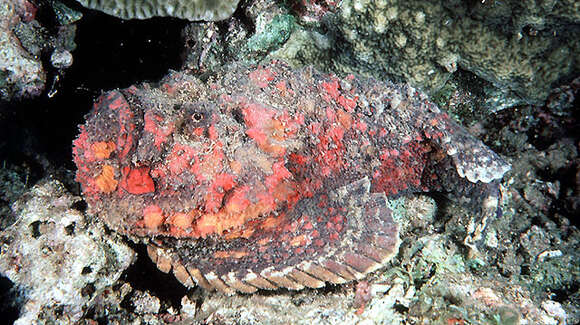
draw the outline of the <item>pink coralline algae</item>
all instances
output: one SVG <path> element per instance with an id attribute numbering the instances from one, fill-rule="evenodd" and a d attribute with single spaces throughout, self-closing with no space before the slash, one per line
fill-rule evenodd
<path id="1" fill-rule="evenodd" d="M 172 271 L 182 283 L 227 292 L 254 292 L 258 289 L 321 287 L 327 282 L 342 283 L 358 279 L 388 263 L 399 248 L 398 228 L 386 204 L 386 196 L 434 190 L 451 192 L 456 197 L 468 197 L 480 219 L 487 218 L 495 212 L 498 182 L 509 167 L 503 160 L 453 122 L 421 93 L 412 88 L 349 76 L 343 79 L 307 68 L 295 71 L 279 61 L 263 66 L 232 65 L 212 75 L 193 76 L 183 72 L 172 73 L 157 85 L 148 84 L 109 92 L 98 98 L 74 145 L 77 175 L 90 211 L 116 231 L 147 242 L 149 255 L 163 272 Z"/>

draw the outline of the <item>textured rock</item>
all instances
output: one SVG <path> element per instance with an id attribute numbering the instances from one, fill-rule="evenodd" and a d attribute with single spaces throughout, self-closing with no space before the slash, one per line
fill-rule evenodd
<path id="1" fill-rule="evenodd" d="M 288 37 L 292 34 L 292 32 L 295 27 L 295 22 L 293 16 L 287 15 L 279 15 L 274 17 L 268 25 L 263 28 L 260 32 L 253 35 L 248 41 L 246 46 L 248 52 L 269 52 L 277 48 L 282 44 L 287 41 Z"/>
<path id="2" fill-rule="evenodd" d="M 23 47 L 18 37 L 14 32 L 15 27 L 26 25 L 33 20 L 36 7 L 26 0 L 0 0 L 0 99 L 5 100 L 13 98 L 11 97 L 21 98 L 37 96 L 43 91 L 46 80 L 46 75 L 39 58 L 30 53 L 27 49 Z M 32 29 L 40 29 L 39 25 L 29 24 Z M 42 41 L 42 37 L 38 40 Z"/>
<path id="3" fill-rule="evenodd" d="M 20 317 L 15 324 L 48 323 L 71 323 L 79 320 L 90 307 L 95 297 L 118 280 L 122 273 L 134 260 L 134 252 L 114 235 L 107 234 L 100 222 L 96 221 L 88 223 L 82 213 L 72 207 L 80 198 L 70 195 L 58 181 L 48 181 L 35 187 L 14 204 L 13 209 L 18 217 L 15 223 L 0 234 L 1 251 L 0 256 L 0 272 L 24 291 L 23 304 Z"/>
<path id="4" fill-rule="evenodd" d="M 471 323 L 486 324 L 563 324 L 566 314 L 561 305 L 552 301 L 536 301 L 528 288 L 500 276 L 490 279 L 488 275 L 474 275 L 466 269 L 459 248 L 446 236 L 434 235 L 419 238 L 416 242 L 403 243 L 401 258 L 402 265 L 370 277 L 368 284 L 371 296 L 361 313 L 357 313 L 357 285 L 350 284 L 327 291 L 308 291 L 296 293 L 272 293 L 227 297 L 209 293 L 200 304 L 195 317 L 202 320 L 215 319 L 227 324 L 254 324 L 258 323 L 279 324 L 451 324 Z"/>
<path id="5" fill-rule="evenodd" d="M 212 0 L 76 0 L 86 7 L 99 10 L 111 15 L 126 19 L 144 19 L 159 16 L 175 17 L 194 21 L 198 20 L 213 21 L 217 21 L 226 19 L 230 17 L 236 9 L 239 0 L 220 0 L 216 1 Z"/>
<path id="6" fill-rule="evenodd" d="M 160 301 L 158 297 L 152 296 L 146 292 L 136 291 L 133 295 L 132 299 L 132 303 L 135 308 L 135 313 L 140 314 L 158 314 L 160 307 Z"/>
<path id="7" fill-rule="evenodd" d="M 293 71 L 283 63 L 276 62 L 262 67 L 230 66 L 205 81 L 184 73 L 172 73 L 156 89 L 149 85 L 110 92 L 100 97 L 74 145 L 77 176 L 92 214 L 99 215 L 111 228 L 126 234 L 153 239 L 148 253 L 161 270 L 167 272 L 172 269 L 177 278 L 188 286 L 196 284 L 230 293 L 234 291 L 253 292 L 258 289 L 321 287 L 325 282 L 342 283 L 361 278 L 367 273 L 385 265 L 398 250 L 398 227 L 393 220 L 384 196 L 431 190 L 451 191 L 455 197 L 467 197 L 477 217 L 470 240 L 476 240 L 489 217 L 495 214 L 497 206 L 497 183 L 509 167 L 503 160 L 453 122 L 423 95 L 412 88 L 349 77 L 343 80 L 308 69 Z"/>
<path id="8" fill-rule="evenodd" d="M 349 72 L 365 73 L 382 79 L 403 80 L 427 91 L 437 90 L 444 84 L 451 74 L 460 68 L 470 71 L 501 89 L 508 88 L 529 102 L 541 103 L 559 80 L 580 73 L 579 45 L 576 41 L 580 36 L 576 27 L 580 22 L 580 4 L 576 1 L 531 1 L 524 4 L 519 1 L 494 1 L 472 2 L 455 0 L 426 2 L 422 1 L 346 0 L 332 10 L 336 12 L 328 27 L 336 31 L 338 38 L 335 55 L 332 59 L 337 69 Z"/>
<path id="9" fill-rule="evenodd" d="M 0 202 L 3 202 L 0 206 L 0 216 L 3 216 L 0 220 L 0 231 L 5 229 L 14 222 L 14 217 L 11 212 L 9 204 L 14 203 L 26 190 L 28 186 L 28 179 L 29 172 L 27 169 L 9 164 L 8 165 L 4 164 L 0 169 Z M 0 150 L 5 150 L 1 145 Z"/>
<path id="10" fill-rule="evenodd" d="M 59 2 L 53 2 L 42 6 L 27 0 L 0 0 L 0 100 L 24 99 L 39 96 L 45 89 L 47 73 L 53 67 L 62 71 L 72 65 L 73 58 L 71 52 L 75 49 L 76 45 L 74 41 L 76 29 L 74 24 L 82 15 L 76 12 Z M 51 26 L 43 25 L 54 18 L 58 20 L 61 25 Z M 46 53 L 50 54 L 52 67 L 42 60 Z M 37 13 L 44 18 L 41 23 L 36 17 Z"/>

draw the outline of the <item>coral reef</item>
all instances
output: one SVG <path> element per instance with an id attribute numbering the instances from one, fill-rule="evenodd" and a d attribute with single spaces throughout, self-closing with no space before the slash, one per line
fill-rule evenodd
<path id="1" fill-rule="evenodd" d="M 101 223 L 89 220 L 73 206 L 81 199 L 68 193 L 58 181 L 48 180 L 37 185 L 12 206 L 17 217 L 16 222 L 0 233 L 1 252 L 0 257 L 0 272 L 11 280 L 24 292 L 21 314 L 15 324 L 48 323 L 68 323 L 78 321 L 91 306 L 95 297 L 117 281 L 122 273 L 134 260 L 134 252 L 114 235 L 108 234 Z"/>
<path id="2" fill-rule="evenodd" d="M 410 277 L 419 289 L 414 293 L 414 297 L 409 304 L 409 319 L 419 323 L 426 321 L 430 323 L 465 324 L 566 324 L 566 314 L 556 314 L 547 311 L 531 299 L 532 294 L 526 287 L 512 283 L 503 278 L 488 278 L 484 275 L 466 273 L 467 265 L 458 252 L 458 248 L 450 243 L 449 239 L 439 235 L 421 237 L 402 251 L 403 265 L 408 267 L 411 271 Z M 559 303 L 546 299 L 541 305 L 554 305 L 554 309 L 561 308 Z"/>
<path id="3" fill-rule="evenodd" d="M 295 18 L 287 9 L 275 2 L 267 1 L 253 1 L 244 4 L 240 9 L 245 16 L 245 20 L 234 17 L 227 21 L 227 33 L 215 23 L 190 23 L 183 31 L 186 47 L 185 51 L 186 57 L 183 66 L 191 70 L 212 71 L 233 62 L 259 63 L 269 54 L 278 49 L 293 35 L 295 30 L 301 28 L 296 22 Z M 250 25 L 246 20 L 252 21 Z"/>
<path id="4" fill-rule="evenodd" d="M 274 17 L 264 29 L 264 30 L 259 33 L 254 34 L 247 42 L 246 47 L 248 52 L 259 52 L 268 53 L 278 48 L 281 44 L 285 43 L 292 33 L 295 27 L 295 20 L 293 16 L 285 14 L 287 15 L 278 15 Z"/>
<path id="5" fill-rule="evenodd" d="M 3 230 L 13 223 L 14 219 L 11 214 L 9 205 L 17 200 L 26 190 L 28 181 L 29 170 L 16 166 L 6 165 L 5 160 L 3 164 L 0 168 L 0 214 L 2 217 L 0 220 L 0 230 Z"/>
<path id="6" fill-rule="evenodd" d="M 52 3 L 53 7 L 45 6 L 40 8 L 33 2 L 26 0 L 0 0 L 0 100 L 5 101 L 13 98 L 18 99 L 35 97 L 41 94 L 45 89 L 47 78 L 47 69 L 53 68 L 59 70 L 66 69 L 72 65 L 72 52 L 76 46 L 74 39 L 76 28 L 74 23 L 82 16 L 59 2 Z M 49 12 L 56 17 L 61 25 L 54 29 L 43 26 L 35 17 L 39 11 Z M 50 53 L 50 62 L 45 63 L 40 59 L 44 53 Z"/>
<path id="7" fill-rule="evenodd" d="M 397 260 L 397 267 L 369 276 L 367 280 L 325 290 L 306 290 L 298 292 L 278 292 L 228 296 L 222 294 L 197 291 L 189 292 L 181 298 L 178 307 L 162 306 L 159 310 L 155 297 L 147 295 L 137 289 L 132 292 L 128 284 L 119 285 L 117 290 L 108 293 L 109 297 L 96 306 L 97 316 L 107 310 L 116 312 L 107 314 L 106 319 L 142 322 L 211 322 L 229 324 L 253 324 L 260 323 L 283 324 L 320 324 L 369 323 L 404 324 L 410 322 L 418 323 L 455 324 L 564 324 L 568 321 L 573 321 L 558 302 L 546 298 L 539 302 L 534 301 L 532 290 L 501 277 L 491 278 L 485 274 L 474 274 L 470 272 L 459 247 L 447 236 L 438 234 L 409 239 L 412 233 L 404 233 L 406 239 Z M 410 203 L 416 198 L 398 198 L 400 206 L 415 205 L 417 209 L 404 211 L 394 218 L 399 220 L 431 218 L 429 208 L 418 202 Z M 131 312 L 118 309 L 119 300 L 129 301 L 136 308 Z M 359 306 L 362 299 L 364 307 Z"/>
<path id="8" fill-rule="evenodd" d="M 31 21 L 34 17 L 35 9 L 34 5 L 26 0 L 0 0 L 0 99 L 6 100 L 14 97 L 26 97 L 39 95 L 43 90 L 46 79 L 46 75 L 40 61 L 23 47 L 13 29 L 18 25 Z"/>
<path id="9" fill-rule="evenodd" d="M 156 16 L 175 17 L 195 21 L 199 20 L 210 21 L 217 21 L 226 19 L 230 17 L 236 9 L 239 0 L 76 0 L 86 7 L 102 11 L 111 15 L 126 19 L 144 19 Z"/>
<path id="10" fill-rule="evenodd" d="M 235 20 L 229 22 L 228 31 L 221 37 L 212 32 L 210 37 L 202 32 L 198 38 L 210 42 L 214 57 L 226 62 L 234 60 L 239 61 L 266 62 L 272 59 L 280 59 L 298 67 L 314 64 L 320 71 L 362 74 L 382 80 L 393 80 L 407 82 L 431 94 L 435 94 L 457 73 L 467 70 L 488 83 L 483 100 L 488 103 L 477 107 L 482 110 L 495 111 L 526 103 L 541 104 L 552 88 L 580 72 L 580 63 L 574 54 L 580 52 L 580 45 L 575 41 L 579 37 L 580 10 L 574 1 L 522 5 L 517 1 L 474 3 L 463 1 L 444 2 L 404 1 L 326 1 L 289 1 L 288 7 L 253 0 L 241 8 L 255 25 L 255 33 Z M 278 16 L 294 15 L 296 20 L 293 26 L 283 23 Z M 242 34 L 252 38 L 243 42 L 229 42 Z M 248 52 L 248 44 L 255 48 Z"/>
<path id="11" fill-rule="evenodd" d="M 456 69 L 464 69 L 472 72 L 501 89 L 508 88 L 529 103 L 543 103 L 551 88 L 563 78 L 571 76 L 580 71 L 580 61 L 572 54 L 580 52 L 577 40 L 580 36 L 577 26 L 580 22 L 580 7 L 576 1 L 533 1 L 524 5 L 519 1 L 488 1 L 483 3 L 464 1 L 384 1 L 347 0 L 335 5 L 325 5 L 325 27 L 333 32 L 324 34 L 333 44 L 333 55 L 319 65 L 327 65 L 330 61 L 336 70 L 352 73 L 364 73 L 380 79 L 404 80 L 429 92 L 440 89 Z M 309 2 L 302 13 L 307 15 L 318 2 Z M 310 39 L 305 44 L 312 44 L 315 39 Z"/>
<path id="12" fill-rule="evenodd" d="M 112 228 L 123 233 L 143 237 L 168 236 L 153 241 L 148 253 L 165 273 L 171 269 L 184 284 L 215 288 L 229 293 L 236 291 L 253 292 L 258 289 L 320 287 L 325 282 L 340 283 L 359 278 L 387 263 L 398 247 L 397 228 L 386 205 L 385 196 L 428 190 L 445 190 L 457 197 L 469 196 L 473 211 L 477 211 L 467 243 L 471 244 L 479 238 L 488 218 L 496 213 L 498 181 L 509 168 L 504 161 L 457 125 L 415 89 L 350 77 L 343 80 L 310 69 L 292 70 L 283 63 L 275 62 L 268 65 L 248 68 L 243 65 L 231 65 L 205 82 L 184 73 L 170 74 L 157 89 L 148 85 L 110 92 L 100 97 L 74 145 L 77 175 L 91 213 L 99 215 Z"/>
<path id="13" fill-rule="evenodd" d="M 0 267 L 10 279 L 0 275 L 0 311 L 6 324 L 20 318 L 19 323 L 135 324 L 344 324 L 580 324 L 580 235 L 577 217 L 580 213 L 579 79 L 578 75 L 580 3 L 576 1 L 472 1 L 328 0 L 240 1 L 233 16 L 220 22 L 161 18 L 125 20 L 94 10 L 74 10 L 81 6 L 72 0 L 0 0 L 0 232 Z M 276 188 L 274 214 L 241 214 L 256 217 L 251 223 L 200 238 L 191 237 L 200 217 L 213 207 L 222 227 L 241 220 L 222 213 L 227 205 L 233 211 L 244 207 L 228 205 L 239 186 L 254 186 L 253 194 L 269 194 L 253 185 L 271 186 L 274 174 L 284 183 L 284 168 L 293 173 L 289 152 L 306 152 L 311 162 L 301 175 L 323 180 L 317 146 L 340 151 L 334 137 L 322 143 L 312 131 L 289 146 L 289 135 L 305 133 L 293 126 L 291 113 L 308 110 L 303 125 L 330 125 L 331 113 L 352 99 L 359 107 L 376 107 L 366 79 L 342 74 L 370 75 L 380 80 L 372 89 L 393 88 L 389 94 L 404 94 L 401 106 L 385 105 L 384 111 L 396 113 L 405 120 L 426 114 L 408 99 L 421 97 L 408 88 L 384 80 L 408 81 L 428 91 L 433 102 L 466 128 L 450 136 L 454 143 L 474 143 L 465 129 L 512 164 L 500 183 L 474 185 L 459 175 L 457 165 L 439 139 L 425 137 L 425 120 L 388 124 L 397 133 L 401 125 L 424 136 L 420 142 L 430 144 L 430 152 L 411 156 L 426 176 L 430 170 L 439 172 L 440 189 L 421 177 L 421 186 L 383 195 L 372 188 L 373 178 L 348 179 L 352 174 L 340 172 L 309 198 L 299 195 L 294 206 L 285 203 L 292 187 Z M 398 237 L 398 253 L 381 261 L 390 265 L 345 284 L 295 291 L 297 284 L 320 285 L 304 263 L 294 269 L 282 268 L 297 259 L 311 260 L 324 253 L 299 252 L 311 243 L 288 240 L 285 234 L 311 236 L 305 219 L 291 219 L 301 211 L 319 231 L 320 222 L 307 212 L 329 208 L 314 205 L 324 193 L 328 203 L 350 208 L 350 220 L 369 220 L 367 206 L 374 202 L 391 213 L 374 215 L 399 229 L 379 234 Z M 85 202 L 66 193 L 61 185 L 42 183 L 29 193 L 30 187 L 50 174 L 78 196 L 79 191 L 69 145 L 96 97 L 96 107 L 87 117 L 86 134 L 111 136 L 77 150 L 92 172 L 82 176 L 113 192 L 97 194 L 121 213 L 118 202 L 128 197 L 174 202 L 149 211 L 148 225 L 162 224 L 147 234 L 136 234 L 135 220 L 144 207 L 136 203 L 119 235 L 93 213 L 84 215 Z M 221 91 L 208 86 L 220 84 L 228 96 L 248 98 L 276 112 L 288 112 L 288 119 L 275 115 L 271 120 L 284 123 L 267 125 L 257 112 L 247 123 L 243 113 L 228 115 L 229 99 L 207 100 Z M 252 294 L 225 295 L 221 292 L 253 291 L 252 284 L 236 282 L 243 270 L 231 275 L 220 273 L 224 265 L 255 270 L 277 258 L 284 259 L 264 274 L 276 290 L 258 290 Z M 338 141 L 358 164 L 373 169 L 374 152 L 357 139 L 377 141 L 378 136 L 353 126 L 356 137 Z M 252 243 L 229 236 L 249 233 L 258 222 L 279 218 L 287 223 L 269 243 Z M 115 269 L 116 254 L 107 248 L 113 243 L 125 247 L 129 242 L 138 259 L 124 271 Z M 209 121 L 193 138 L 186 136 L 198 107 L 221 119 Z M 169 165 L 182 173 L 161 175 L 146 174 L 146 167 Z M 350 231 L 348 250 L 358 252 L 362 248 L 359 233 Z M 492 193 L 501 208 L 481 210 L 483 198 Z M 235 175 L 233 186 L 227 178 L 198 179 L 198 174 L 213 176 L 219 170 Z M 198 202 L 195 216 L 174 214 L 173 207 L 181 212 L 193 201 Z M 258 62 L 278 75 L 250 75 Z M 409 147 L 390 138 L 379 143 L 404 152 Z M 259 256 L 246 265 L 240 253 L 253 247 Z M 63 261 L 64 271 L 44 274 L 41 268 Z M 126 160 L 118 159 L 126 143 L 125 134 L 134 136 Z M 375 232 L 377 226 L 372 221 L 362 227 L 343 227 L 343 233 L 356 228 Z M 474 157 L 468 149 L 458 149 L 460 163 Z M 289 63 L 294 70 L 268 64 L 273 59 Z M 88 246 L 76 250 L 77 238 L 90 238 Z M 232 151 L 243 175 L 232 173 Z M 127 102 L 128 111 L 115 108 L 118 97 Z M 362 115 L 352 121 L 374 121 L 376 114 Z M 200 270 L 195 266 L 204 258 L 215 263 Z M 274 156 L 276 145 L 287 148 L 283 156 Z M 302 93 L 309 99 L 306 105 L 296 105 Z M 213 290 L 192 286 L 198 279 Z M 323 221 L 333 213 L 313 213 Z M 478 238 L 476 251 L 465 248 Z M 187 148 L 172 155 L 177 143 Z M 333 243 L 325 227 L 321 237 Z M 187 164 L 192 146 L 198 153 Z M 469 164 L 486 170 L 484 161 Z M 207 277 L 195 270 L 215 271 Z M 340 233 L 333 218 L 327 223 Z M 215 155 L 218 144 L 225 156 Z M 323 74 L 303 67 L 312 65 Z M 344 128 L 342 119 L 332 125 Z M 412 173 L 393 175 L 396 180 Z M 93 212 L 103 206 L 88 205 Z M 327 84 L 336 81 L 336 92 Z M 178 228 L 190 221 L 190 229 Z M 47 96 L 36 96 L 45 88 Z"/>

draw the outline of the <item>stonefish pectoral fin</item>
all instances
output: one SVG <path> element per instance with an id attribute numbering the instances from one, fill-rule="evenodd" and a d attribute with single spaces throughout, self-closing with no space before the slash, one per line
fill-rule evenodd
<path id="1" fill-rule="evenodd" d="M 148 248 L 151 259 L 162 266 L 171 264 L 173 272 L 182 283 L 188 286 L 196 284 L 208 289 L 216 289 L 228 293 L 237 291 L 249 293 L 262 289 L 288 288 L 298 290 L 306 287 L 317 288 L 324 286 L 325 282 L 337 284 L 359 279 L 383 266 L 397 253 L 399 244 L 398 227 L 386 205 L 385 194 L 370 193 L 370 181 L 366 178 L 344 186 L 328 194 L 322 194 L 303 200 L 277 224 L 268 229 L 263 229 L 247 238 L 240 238 L 219 241 L 206 239 L 192 240 L 161 238 Z"/>

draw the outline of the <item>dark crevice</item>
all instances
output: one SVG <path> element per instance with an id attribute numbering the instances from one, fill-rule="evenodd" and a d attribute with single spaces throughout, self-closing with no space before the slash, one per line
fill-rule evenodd
<path id="1" fill-rule="evenodd" d="M 19 301 L 16 289 L 14 288 L 14 284 L 7 278 L 3 276 L 0 276 L 0 313 L 2 316 L 2 322 L 6 324 L 11 324 L 18 319 L 19 313 Z"/>
<path id="2" fill-rule="evenodd" d="M 79 211 L 84 213 L 87 209 L 88 208 L 87 203 L 83 200 L 79 200 L 72 204 L 71 208 L 72 208 Z"/>
<path id="3" fill-rule="evenodd" d="M 574 296 L 577 294 L 580 288 L 580 283 L 576 281 L 570 285 L 565 288 L 562 289 L 552 290 L 552 300 L 562 303 L 565 303 L 575 298 Z"/>
<path id="4" fill-rule="evenodd" d="M 40 231 L 40 229 L 41 221 L 35 221 L 31 223 L 29 227 L 30 227 L 31 235 L 33 238 L 37 238 L 41 236 L 42 235 Z"/>
<path id="5" fill-rule="evenodd" d="M 77 23 L 76 49 L 73 53 L 74 60 L 72 66 L 60 74 L 59 80 L 54 87 L 55 95 L 50 98 L 47 94 L 51 87 L 51 81 L 56 72 L 48 68 L 47 89 L 44 94 L 35 99 L 8 103 L 0 103 L 0 147 L 2 151 L 2 158 L 14 163 L 25 161 L 34 167 L 34 180 L 55 173 L 62 168 L 73 170 L 71 143 L 78 134 L 78 125 L 84 123 L 84 115 L 91 109 L 93 100 L 105 90 L 123 88 L 145 81 L 155 81 L 161 79 L 171 69 L 178 69 L 181 65 L 181 52 L 183 48 L 181 40 L 181 29 L 187 22 L 175 19 L 159 18 L 142 21 L 136 20 L 124 21 L 92 10 L 83 10 L 84 18 Z M 46 68 L 50 66 L 47 56 L 43 61 Z"/>
<path id="6" fill-rule="evenodd" d="M 131 247 L 137 252 L 137 259 L 135 263 L 125 271 L 124 277 L 125 281 L 129 282 L 134 289 L 148 292 L 157 297 L 162 301 L 168 302 L 172 307 L 179 309 L 181 305 L 181 298 L 188 292 L 187 288 L 180 283 L 174 276 L 172 272 L 166 273 L 161 272 L 151 260 L 148 256 L 145 245 L 138 244 Z"/>

